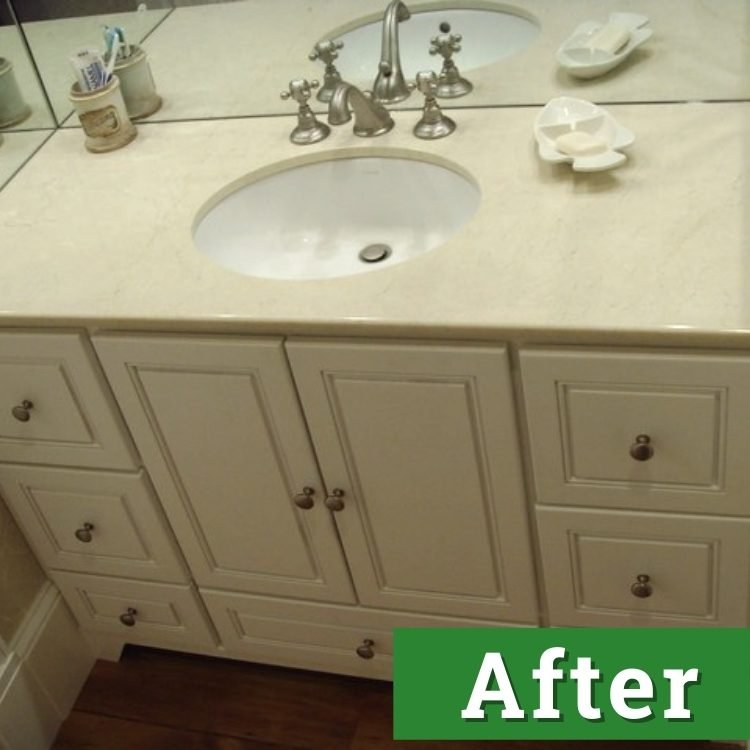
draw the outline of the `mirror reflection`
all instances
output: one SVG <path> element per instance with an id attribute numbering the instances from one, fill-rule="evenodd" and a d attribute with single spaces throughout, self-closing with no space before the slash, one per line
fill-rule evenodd
<path id="1" fill-rule="evenodd" d="M 0 0 L 0 130 L 26 130 L 55 127 L 55 123 L 50 114 L 42 87 L 36 74 L 19 29 L 15 25 L 11 10 L 4 0 Z"/>
<path id="2" fill-rule="evenodd" d="M 448 57 L 471 84 L 470 93 L 442 102 L 444 107 L 500 106 L 542 104 L 556 96 L 569 95 L 600 103 L 737 100 L 750 98 L 750 0 L 483 0 L 406 1 L 409 18 L 395 18 L 404 81 L 412 81 L 419 69 L 439 70 Z M 13 0 L 57 117 L 63 123 L 72 111 L 68 99 L 73 73 L 68 58 L 80 48 L 103 48 L 102 26 L 117 26 L 145 51 L 163 105 L 147 119 L 154 121 L 294 113 L 293 102 L 283 102 L 278 95 L 294 77 L 323 81 L 332 64 L 344 79 L 364 89 L 373 88 L 384 54 L 382 45 L 386 0 L 231 0 L 227 2 L 104 0 L 72 0 L 63 4 L 49 0 Z M 433 41 L 435 37 L 461 35 L 451 51 Z M 393 106 L 417 109 L 422 99 L 414 93 Z M 317 42 L 331 39 L 334 45 L 321 48 L 309 59 Z M 315 111 L 324 112 L 328 105 L 313 98 Z M 564 45 L 569 57 L 559 56 Z"/>
<path id="3" fill-rule="evenodd" d="M 4 0 L 0 0 L 0 188 L 2 188 L 49 136 L 56 124 L 47 105 L 43 90 L 37 77 L 19 31 L 15 24 L 9 7 Z"/>

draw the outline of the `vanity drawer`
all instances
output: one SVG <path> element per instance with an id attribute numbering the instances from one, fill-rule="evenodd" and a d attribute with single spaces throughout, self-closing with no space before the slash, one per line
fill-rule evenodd
<path id="1" fill-rule="evenodd" d="M 144 582 L 63 572 L 52 572 L 51 576 L 83 629 L 98 633 L 117 636 L 127 643 L 158 646 L 175 644 L 213 649 L 215 644 L 211 626 L 200 601 L 192 586 Z"/>
<path id="2" fill-rule="evenodd" d="M 145 474 L 121 474 L 82 470 L 25 466 L 0 465 L 0 492 L 24 530 L 39 559 L 47 568 L 175 582 L 187 582 L 186 573 L 169 529 Z"/>
<path id="3" fill-rule="evenodd" d="M 699 626 L 746 627 L 748 623 L 748 593 L 750 589 L 750 520 L 664 514 L 582 510 L 563 508 L 537 508 L 539 539 L 550 623 L 554 626 L 628 626 L 668 627 Z"/>
<path id="4" fill-rule="evenodd" d="M 750 516 L 750 463 L 745 458 L 745 446 L 750 444 L 750 357 L 541 349 L 521 352 L 521 364 L 537 499 L 539 503 L 588 505 Z"/>
<path id="5" fill-rule="evenodd" d="M 502 627 L 498 622 L 402 613 L 342 605 L 286 600 L 260 596 L 202 589 L 201 594 L 228 654 L 242 658 L 287 666 L 336 672 L 379 679 L 392 679 L 393 629 L 412 627 Z M 364 658 L 357 653 L 357 648 L 368 648 L 367 640 L 372 641 L 372 658 Z"/>
<path id="6" fill-rule="evenodd" d="M 20 333 L 0 332 L 0 461 L 115 468 L 133 468 L 135 464 L 126 433 L 92 351 L 82 335 L 73 333 Z"/>

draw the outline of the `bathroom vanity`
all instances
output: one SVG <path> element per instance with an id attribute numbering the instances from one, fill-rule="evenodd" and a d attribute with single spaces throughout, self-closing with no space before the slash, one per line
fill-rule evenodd
<path id="1" fill-rule="evenodd" d="M 115 659 L 126 642 L 381 678 L 391 677 L 391 629 L 403 626 L 747 626 L 750 588 L 750 473 L 744 455 L 750 421 L 750 363 L 746 217 L 749 104 L 620 105 L 608 108 L 639 137 L 626 165 L 614 172 L 582 175 L 537 160 L 530 132 L 537 108 L 459 110 L 457 133 L 443 141 L 419 142 L 410 134 L 416 112 L 397 112 L 395 130 L 375 140 L 359 139 L 342 126 L 323 143 L 301 149 L 288 142 L 289 119 L 272 118 L 143 126 L 134 145 L 100 159 L 84 153 L 79 131 L 61 129 L 0 195 L 2 338 L 0 433 L 0 490 L 47 571 L 102 654 Z M 345 154 L 434 161 L 475 181 L 482 198 L 474 216 L 439 247 L 402 263 L 344 277 L 312 280 L 263 279 L 226 270 L 196 250 L 191 233 L 198 216 L 236 181 Z"/>

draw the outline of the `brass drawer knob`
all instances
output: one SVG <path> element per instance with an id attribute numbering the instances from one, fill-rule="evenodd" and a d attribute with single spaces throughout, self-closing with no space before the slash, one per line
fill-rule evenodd
<path id="1" fill-rule="evenodd" d="M 374 657 L 375 653 L 373 648 L 376 643 L 371 639 L 364 639 L 362 643 L 356 650 L 357 655 L 361 658 L 366 659 L 371 659 Z"/>
<path id="2" fill-rule="evenodd" d="M 651 444 L 651 437 L 645 434 L 640 434 L 635 438 L 635 442 L 631 445 L 629 451 L 630 455 L 634 460 L 641 461 L 646 461 L 652 458 L 654 454 L 654 449 Z"/>
<path id="3" fill-rule="evenodd" d="M 20 404 L 13 407 L 11 413 L 16 420 L 22 422 L 28 422 L 31 417 L 30 413 L 34 405 L 30 400 L 23 400 Z"/>
<path id="4" fill-rule="evenodd" d="M 130 607 L 119 618 L 120 622 L 124 625 L 128 627 L 133 627 L 136 623 L 137 609 Z"/>
<path id="5" fill-rule="evenodd" d="M 339 489 L 334 489 L 331 495 L 327 497 L 324 502 L 327 508 L 332 511 L 340 511 L 344 509 L 345 505 L 343 498 L 345 494 L 343 490 Z"/>
<path id="6" fill-rule="evenodd" d="M 295 495 L 293 499 L 296 506 L 301 509 L 308 510 L 314 506 L 314 499 L 315 489 L 306 485 L 303 489 L 302 493 Z"/>
<path id="7" fill-rule="evenodd" d="M 82 525 L 82 527 L 78 528 L 74 533 L 77 540 L 83 543 L 90 543 L 92 540 L 92 532 L 95 528 L 93 524 L 87 522 Z"/>
<path id="8" fill-rule="evenodd" d="M 636 582 L 631 585 L 631 593 L 638 598 L 647 598 L 651 596 L 653 592 L 653 588 L 649 582 L 650 580 L 650 575 L 640 574 L 637 578 Z"/>

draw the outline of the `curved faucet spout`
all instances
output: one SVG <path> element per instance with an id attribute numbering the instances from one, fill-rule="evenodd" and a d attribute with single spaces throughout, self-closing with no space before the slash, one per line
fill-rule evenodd
<path id="1" fill-rule="evenodd" d="M 400 61 L 399 28 L 399 23 L 408 20 L 411 16 L 409 9 L 402 0 L 392 0 L 386 8 L 383 20 L 382 33 L 381 56 L 378 73 L 373 86 L 374 95 L 377 100 L 386 103 L 392 103 L 404 100 L 409 96 L 410 90 L 405 80 Z"/>
<path id="2" fill-rule="evenodd" d="M 355 135 L 367 137 L 379 135 L 387 132 L 393 127 L 394 123 L 390 115 L 386 109 L 356 87 L 343 81 L 336 85 L 329 103 L 328 122 L 333 125 L 340 125 L 350 121 L 353 112 L 355 117 L 354 130 Z"/>

